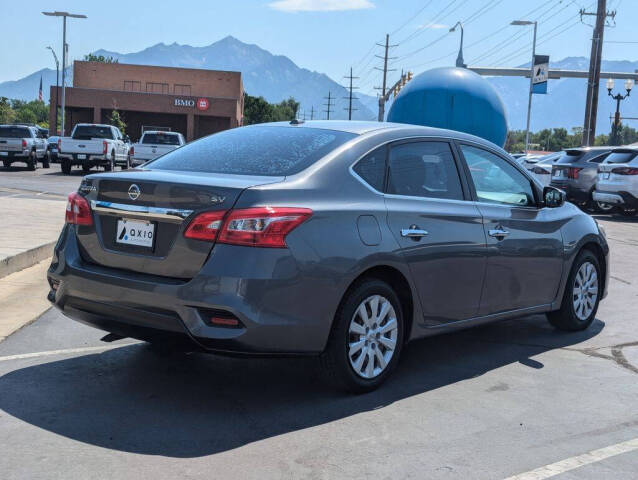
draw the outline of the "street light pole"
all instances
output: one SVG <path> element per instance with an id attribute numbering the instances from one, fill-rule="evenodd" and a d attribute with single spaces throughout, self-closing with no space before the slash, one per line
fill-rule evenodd
<path id="1" fill-rule="evenodd" d="M 52 52 L 55 61 L 56 67 L 56 103 L 55 108 L 54 127 L 54 131 L 57 135 L 58 129 L 58 123 L 57 116 L 58 118 L 59 98 L 59 62 L 56 54 L 52 47 L 48 46 L 47 48 Z"/>
<path id="2" fill-rule="evenodd" d="M 534 67 L 535 50 L 536 46 L 537 28 L 537 21 L 530 21 L 518 20 L 511 22 L 511 25 L 523 26 L 530 25 L 534 25 L 533 35 L 532 56 L 530 68 L 530 79 L 528 97 L 527 122 L 526 123 L 525 152 L 527 155 L 529 147 L 530 121 L 531 114 L 532 94 L 533 85 Z"/>
<path id="3" fill-rule="evenodd" d="M 454 32 L 457 26 L 459 26 L 461 31 L 461 35 L 459 52 L 456 61 L 456 67 L 462 68 L 466 68 L 468 66 L 464 63 L 463 54 L 463 45 L 464 31 L 462 22 L 458 21 L 452 28 L 450 28 L 449 32 Z"/>
<path id="4" fill-rule="evenodd" d="M 633 79 L 626 79 L 625 84 L 626 94 L 620 94 L 613 95 L 612 91 L 614 87 L 614 80 L 610 78 L 606 83 L 606 87 L 608 91 L 608 95 L 614 100 L 616 101 L 616 109 L 615 114 L 614 121 L 612 125 L 612 135 L 613 141 L 618 142 L 618 129 L 620 125 L 620 102 L 630 96 L 631 89 L 633 88 L 634 84 Z"/>
<path id="5" fill-rule="evenodd" d="M 63 32 L 62 55 L 62 89 L 61 122 L 61 136 L 65 136 L 65 81 L 66 59 L 67 52 L 66 33 L 66 23 L 67 17 L 76 18 L 87 18 L 86 15 L 55 11 L 56 12 L 42 12 L 44 15 L 49 16 L 63 17 Z M 57 117 L 57 111 L 56 113 L 56 119 Z"/>

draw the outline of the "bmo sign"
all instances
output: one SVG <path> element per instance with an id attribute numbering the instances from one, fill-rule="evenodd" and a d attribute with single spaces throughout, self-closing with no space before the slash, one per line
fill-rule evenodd
<path id="1" fill-rule="evenodd" d="M 174 106 L 180 107 L 191 108 L 195 107 L 201 111 L 205 111 L 209 109 L 210 105 L 210 101 L 205 98 L 200 98 L 196 100 L 191 99 L 179 98 L 174 98 Z"/>

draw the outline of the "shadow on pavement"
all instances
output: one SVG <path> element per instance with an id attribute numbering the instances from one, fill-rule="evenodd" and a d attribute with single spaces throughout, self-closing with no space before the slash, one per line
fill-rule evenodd
<path id="1" fill-rule="evenodd" d="M 0 409 L 25 422 L 71 439 L 106 448 L 135 453 L 186 458 L 203 456 L 225 451 L 275 436 L 311 427 L 386 406 L 396 401 L 479 376 L 494 369 L 517 362 L 536 370 L 544 368 L 543 363 L 531 358 L 546 351 L 580 343 L 600 333 L 605 324 L 597 319 L 587 332 L 569 333 L 555 332 L 541 315 L 412 342 L 404 351 L 402 360 L 394 374 L 380 390 L 365 395 L 353 396 L 337 392 L 319 380 L 318 362 L 312 358 L 266 359 L 240 359 L 197 354 L 159 358 L 145 345 L 128 346 L 97 354 L 88 355 L 26 367 L 0 376 Z"/>

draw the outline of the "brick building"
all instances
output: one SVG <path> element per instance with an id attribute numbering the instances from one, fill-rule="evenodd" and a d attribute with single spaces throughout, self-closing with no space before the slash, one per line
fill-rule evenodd
<path id="1" fill-rule="evenodd" d="M 69 135 L 74 125 L 78 123 L 107 123 L 113 109 L 117 109 L 127 126 L 126 132 L 134 142 L 141 136 L 143 128 L 158 127 L 182 133 L 188 141 L 216 132 L 241 125 L 243 112 L 243 88 L 241 73 L 237 72 L 93 62 L 74 61 L 73 87 L 66 88 L 66 116 L 65 135 Z M 61 90 L 52 85 L 51 92 L 50 125 L 54 125 L 56 96 Z"/>

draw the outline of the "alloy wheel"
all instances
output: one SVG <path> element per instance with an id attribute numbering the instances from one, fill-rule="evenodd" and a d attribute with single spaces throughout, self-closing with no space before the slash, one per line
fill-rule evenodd
<path id="1" fill-rule="evenodd" d="M 584 262 L 580 267 L 575 277 L 573 291 L 573 305 L 575 314 L 580 320 L 584 321 L 590 316 L 596 305 L 596 301 L 598 296 L 598 277 L 596 268 L 591 262 Z"/>
<path id="2" fill-rule="evenodd" d="M 356 374 L 367 379 L 373 379 L 382 373 L 393 358 L 397 346 L 398 330 L 398 323 L 395 310 L 390 301 L 381 295 L 372 295 L 360 303 L 350 322 L 348 340 L 348 356 L 351 366 Z"/>

